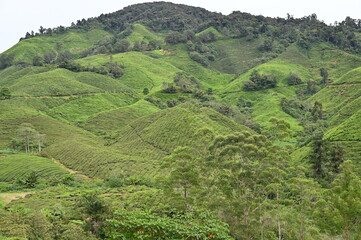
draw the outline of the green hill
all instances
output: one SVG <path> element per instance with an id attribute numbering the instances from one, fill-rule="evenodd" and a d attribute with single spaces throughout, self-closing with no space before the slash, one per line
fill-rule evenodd
<path id="1" fill-rule="evenodd" d="M 32 171 L 36 171 L 39 177 L 46 178 L 59 178 L 68 174 L 68 172 L 55 163 L 49 159 L 35 156 L 31 156 L 23 154 L 0 154 L 0 181 L 13 181 L 25 176 L 31 173 Z"/>
<path id="2" fill-rule="evenodd" d="M 333 25 L 327 25 L 314 14 L 298 19 L 288 14 L 287 18 L 262 17 L 236 11 L 228 15 L 210 12 L 204 9 L 166 2 L 156 2 L 132 5 L 116 12 L 78 21 L 70 26 L 44 29 L 29 35 L 0 55 L 0 191 L 13 192 L 0 195 L 0 237 L 22 237 L 30 239 L 112 239 L 139 238 L 154 239 L 170 229 L 175 240 L 187 235 L 191 239 L 198 239 L 200 235 L 213 239 L 359 239 L 361 171 L 361 24 L 359 20 L 348 18 Z M 18 180 L 27 176 L 35 170 L 42 179 L 30 194 L 17 192 L 23 188 Z M 80 177 L 66 182 L 54 183 L 53 179 L 64 179 L 70 172 Z M 181 230 L 177 227 L 189 221 L 193 224 Z M 229 233 L 216 231 L 221 224 Z M 125 226 L 124 215 L 131 225 Z M 159 219 L 172 219 L 160 224 Z"/>
<path id="3" fill-rule="evenodd" d="M 8 54 L 15 54 L 15 62 L 20 61 L 24 61 L 30 63 L 32 63 L 34 56 L 42 56 L 46 52 L 58 52 L 69 51 L 74 54 L 77 55 L 83 51 L 91 47 L 95 44 L 100 41 L 111 37 L 112 35 L 105 31 L 99 29 L 95 29 L 90 31 L 85 32 L 69 31 L 65 33 L 57 34 L 50 36 L 40 36 L 28 39 L 23 40 L 8 50 L 3 53 Z"/>

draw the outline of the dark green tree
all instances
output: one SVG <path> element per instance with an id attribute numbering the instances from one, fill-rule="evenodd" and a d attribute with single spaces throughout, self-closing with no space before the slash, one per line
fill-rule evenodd
<path id="1" fill-rule="evenodd" d="M 149 93 L 149 89 L 148 88 L 144 88 L 143 90 L 143 94 L 146 95 L 150 94 Z"/>
<path id="2" fill-rule="evenodd" d="M 55 53 L 51 52 L 45 52 L 43 56 L 44 56 L 44 61 L 46 64 L 50 64 L 51 63 L 55 60 L 56 56 Z"/>
<path id="3" fill-rule="evenodd" d="M 323 110 L 322 103 L 321 103 L 317 101 L 314 104 L 314 105 L 311 110 L 311 113 L 313 121 L 315 122 L 319 120 L 322 120 L 323 116 Z"/>
<path id="4" fill-rule="evenodd" d="M 327 83 L 328 81 L 329 73 L 328 75 L 328 70 L 325 68 L 320 68 L 320 75 L 322 78 L 321 83 Z"/>
<path id="5" fill-rule="evenodd" d="M 297 85 L 302 84 L 302 80 L 301 79 L 298 75 L 294 73 L 290 73 L 288 77 L 287 78 L 287 84 L 291 86 L 293 85 Z"/>
<path id="6" fill-rule="evenodd" d="M 11 97 L 11 92 L 9 88 L 4 87 L 0 89 L 0 100 L 10 99 Z"/>

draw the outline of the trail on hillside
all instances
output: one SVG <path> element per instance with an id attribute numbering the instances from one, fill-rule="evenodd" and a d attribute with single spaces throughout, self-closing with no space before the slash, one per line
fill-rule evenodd
<path id="1" fill-rule="evenodd" d="M 0 198 L 3 199 L 4 203 L 7 204 L 11 202 L 11 201 L 23 199 L 24 198 L 28 195 L 35 193 L 33 192 L 28 192 L 24 193 L 12 193 L 0 194 Z"/>
<path id="2" fill-rule="evenodd" d="M 53 162 L 55 163 L 62 168 L 67 171 L 71 174 L 72 174 L 76 175 L 85 180 L 91 180 L 91 178 L 90 177 L 80 173 L 74 170 L 67 167 L 58 160 L 52 158 Z"/>

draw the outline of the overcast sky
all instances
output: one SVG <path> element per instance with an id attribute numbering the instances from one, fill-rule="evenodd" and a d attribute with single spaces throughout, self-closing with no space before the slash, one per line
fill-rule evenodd
<path id="1" fill-rule="evenodd" d="M 116 11 L 132 4 L 144 2 L 153 2 L 145 0 L 137 1 L 139 0 L 0 0 L 0 53 L 11 47 L 18 42 L 19 38 L 25 36 L 25 33 L 32 30 L 37 31 L 40 26 L 47 27 L 70 26 L 71 22 L 84 18 L 95 17 L 103 13 L 108 13 Z M 361 19 L 361 0 L 266 0 L 173 0 L 168 2 L 181 3 L 205 8 L 211 11 L 221 12 L 227 14 L 237 10 L 254 14 L 275 17 L 286 17 L 288 12 L 295 17 L 301 17 L 316 13 L 319 19 L 324 21 L 328 24 L 343 20 L 347 16 L 357 19 Z"/>

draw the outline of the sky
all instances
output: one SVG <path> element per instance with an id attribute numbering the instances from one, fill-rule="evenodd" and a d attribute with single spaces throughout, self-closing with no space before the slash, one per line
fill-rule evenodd
<path id="1" fill-rule="evenodd" d="M 21 37 L 25 36 L 25 33 L 34 30 L 36 33 L 41 25 L 45 28 L 56 27 L 60 25 L 67 26 L 79 19 L 99 16 L 100 14 L 113 12 L 133 4 L 145 2 L 153 2 L 148 0 L 47 0 L 0 0 L 0 53 L 15 45 Z M 202 7 L 208 10 L 228 14 L 235 11 L 247 12 L 256 15 L 260 15 L 274 17 L 286 17 L 288 13 L 298 18 L 316 13 L 318 19 L 323 21 L 328 24 L 344 20 L 347 15 L 356 19 L 361 19 L 361 0 L 296 0 L 201 0 L 173 0 L 168 2 L 187 4 L 193 6 Z"/>

